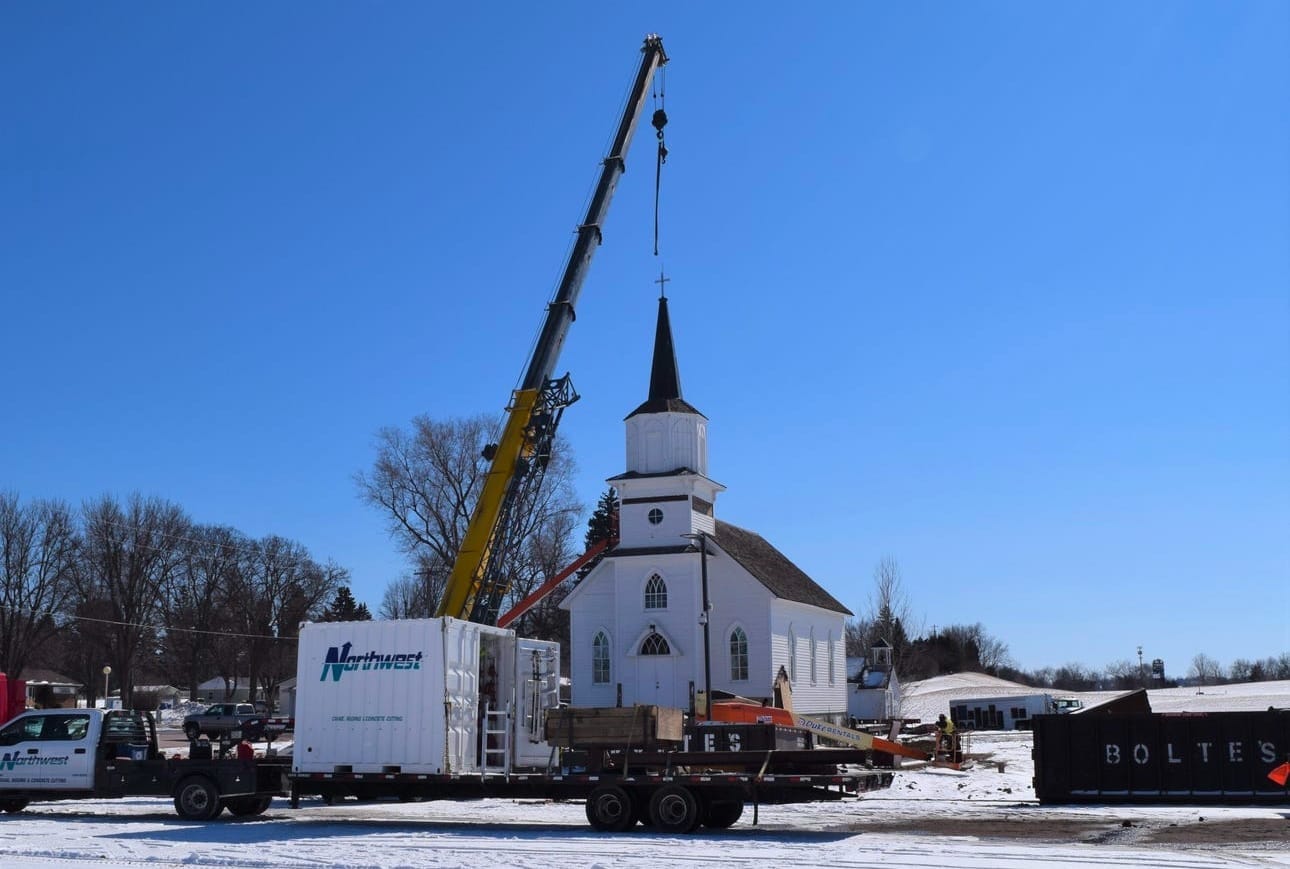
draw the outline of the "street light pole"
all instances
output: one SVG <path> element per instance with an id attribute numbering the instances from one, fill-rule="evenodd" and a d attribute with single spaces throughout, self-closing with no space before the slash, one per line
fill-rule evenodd
<path id="1" fill-rule="evenodd" d="M 108 709 L 109 677 L 112 670 L 111 666 L 105 665 L 102 670 L 104 677 L 104 709 Z"/>

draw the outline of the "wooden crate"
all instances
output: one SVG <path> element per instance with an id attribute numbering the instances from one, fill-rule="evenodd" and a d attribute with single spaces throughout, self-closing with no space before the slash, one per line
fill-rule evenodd
<path id="1" fill-rule="evenodd" d="M 683 736 L 683 710 L 649 705 L 639 705 L 631 707 L 569 707 L 547 710 L 545 733 L 547 742 L 560 747 L 650 748 L 665 744 L 681 743 Z"/>

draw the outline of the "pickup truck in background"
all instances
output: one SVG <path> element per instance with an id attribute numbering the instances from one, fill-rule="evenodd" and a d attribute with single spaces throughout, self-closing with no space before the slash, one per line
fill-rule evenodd
<path id="1" fill-rule="evenodd" d="M 203 735 L 213 738 L 228 737 L 236 732 L 253 741 L 260 739 L 263 734 L 266 715 L 258 710 L 252 703 L 218 703 L 210 706 L 204 712 L 187 715 L 184 719 L 182 728 L 187 738 L 194 741 Z"/>
<path id="2" fill-rule="evenodd" d="M 210 820 L 226 808 L 234 815 L 255 815 L 266 811 L 273 796 L 283 794 L 287 765 L 275 758 L 252 759 L 168 758 L 159 750 L 155 722 L 150 713 L 126 710 L 62 709 L 28 711 L 0 727 L 0 810 L 11 813 L 22 812 L 31 801 L 148 796 L 172 797 L 178 815 L 189 820 Z"/>

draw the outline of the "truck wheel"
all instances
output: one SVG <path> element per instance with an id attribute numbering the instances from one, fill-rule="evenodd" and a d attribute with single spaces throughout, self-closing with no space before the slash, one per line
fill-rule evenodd
<path id="1" fill-rule="evenodd" d="M 202 821 L 214 819 L 222 810 L 223 806 L 220 800 L 218 790 L 210 779 L 200 776 L 193 776 L 182 780 L 175 792 L 174 803 L 178 815 L 187 820 Z"/>
<path id="2" fill-rule="evenodd" d="M 195 723 L 190 723 L 185 725 L 184 726 L 184 732 L 187 739 L 191 741 L 196 741 L 200 735 L 200 727 Z"/>
<path id="3" fill-rule="evenodd" d="M 585 806 L 586 816 L 591 827 L 599 832 L 623 832 L 631 828 L 635 823 L 635 813 L 631 798 L 625 790 L 615 785 L 600 785 L 588 796 Z"/>
<path id="4" fill-rule="evenodd" d="M 718 801 L 709 803 L 704 814 L 704 826 L 713 829 L 724 829 L 728 828 L 738 821 L 744 809 L 744 803 L 740 801 Z"/>
<path id="5" fill-rule="evenodd" d="M 30 801 L 22 799 L 8 799 L 6 800 L 0 800 L 0 810 L 9 813 L 18 813 L 23 811 L 27 806 Z"/>
<path id="6" fill-rule="evenodd" d="M 701 820 L 699 805 L 695 797 L 689 790 L 677 785 L 664 785 L 654 792 L 649 803 L 651 821 L 657 831 L 667 833 L 687 833 L 696 828 Z"/>

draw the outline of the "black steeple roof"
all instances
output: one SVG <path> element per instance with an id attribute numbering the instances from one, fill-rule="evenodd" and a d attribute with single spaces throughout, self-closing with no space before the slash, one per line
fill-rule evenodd
<path id="1" fill-rule="evenodd" d="M 680 412 L 704 415 L 682 398 L 679 374 L 671 332 L 666 297 L 660 297 L 648 399 L 631 413 L 627 418 L 644 413 Z"/>

